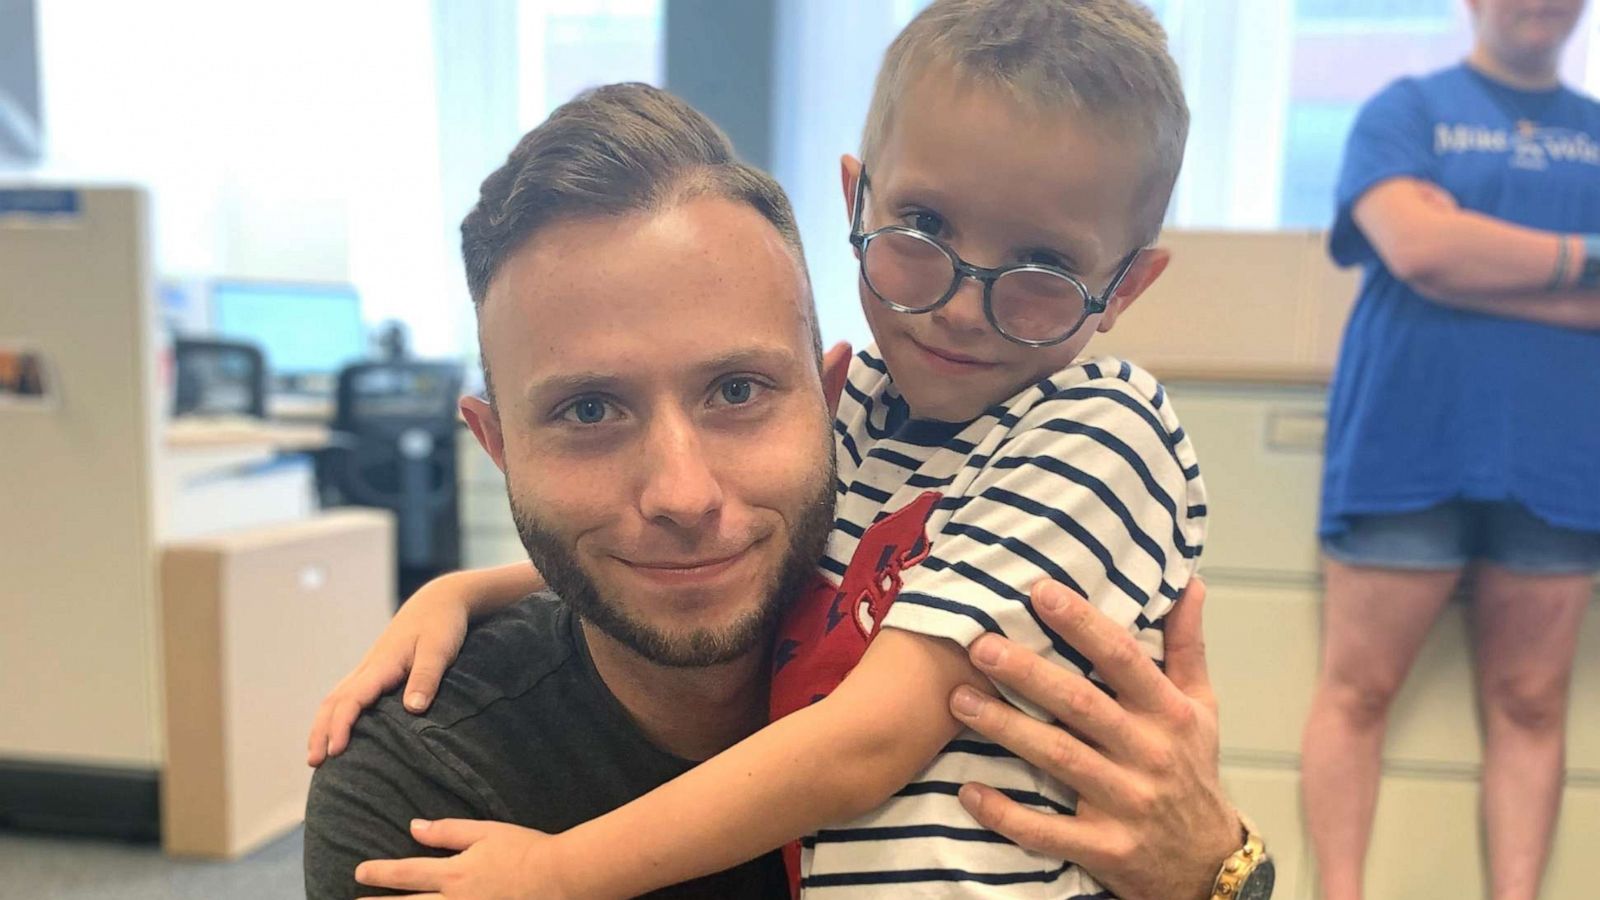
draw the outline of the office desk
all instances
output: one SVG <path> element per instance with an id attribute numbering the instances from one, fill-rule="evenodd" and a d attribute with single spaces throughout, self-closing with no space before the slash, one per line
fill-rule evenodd
<path id="1" fill-rule="evenodd" d="M 170 423 L 165 429 L 164 442 L 168 452 L 179 454 L 213 449 L 261 446 L 279 453 L 318 450 L 328 445 L 331 431 L 323 424 L 267 420 L 229 419 L 220 420 L 182 419 Z"/>
<path id="2" fill-rule="evenodd" d="M 162 563 L 162 642 L 164 665 L 166 762 L 162 782 L 163 844 L 172 854 L 231 857 L 250 851 L 300 821 L 312 772 L 304 763 L 304 737 L 323 694 L 352 668 L 389 619 L 394 593 L 393 518 L 384 511 L 348 509 L 280 526 L 239 530 L 165 545 Z"/>
<path id="3" fill-rule="evenodd" d="M 309 519 L 317 513 L 315 476 L 310 458 L 300 454 L 327 446 L 331 435 L 326 428 L 237 419 L 175 421 L 165 428 L 163 452 L 156 457 L 156 535 L 160 543 L 241 529 L 285 524 Z"/>
<path id="4" fill-rule="evenodd" d="M 299 424 L 325 425 L 333 419 L 335 411 L 335 402 L 331 396 L 326 397 L 314 395 L 292 394 L 270 394 L 267 399 L 267 412 L 271 420 L 282 423 Z"/>

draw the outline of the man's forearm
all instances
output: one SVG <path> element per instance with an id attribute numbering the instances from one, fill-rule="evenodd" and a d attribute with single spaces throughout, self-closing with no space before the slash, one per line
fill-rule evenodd
<path id="1" fill-rule="evenodd" d="M 1352 211 L 1356 224 L 1371 242 L 1390 272 L 1426 297 L 1445 305 L 1526 295 L 1540 303 L 1550 302 L 1536 295 L 1576 286 L 1585 251 L 1579 235 L 1528 227 L 1459 206 L 1455 198 L 1438 185 L 1417 179 L 1397 178 L 1378 185 L 1357 201 Z"/>
<path id="2" fill-rule="evenodd" d="M 1573 285 L 1584 253 L 1581 239 L 1575 235 L 1523 226 L 1472 210 L 1436 205 L 1425 226 L 1407 233 L 1406 240 L 1417 246 L 1412 254 L 1401 253 L 1401 262 L 1409 270 L 1397 273 L 1421 293 L 1438 301 L 1451 298 L 1496 299 L 1511 295 L 1534 294 Z"/>
<path id="3" fill-rule="evenodd" d="M 1492 280 L 1481 270 L 1501 264 L 1486 247 L 1483 254 L 1465 253 L 1456 264 L 1441 267 L 1435 277 L 1414 280 L 1411 285 L 1436 304 L 1460 310 L 1566 328 L 1585 330 L 1600 330 L 1600 290 L 1579 284 L 1586 257 L 1585 239 L 1576 235 L 1544 233 L 1521 228 L 1475 212 L 1457 210 L 1451 214 L 1458 224 L 1468 223 L 1467 230 L 1493 236 L 1496 231 L 1509 236 L 1520 246 L 1532 237 L 1550 245 L 1537 250 L 1552 250 L 1549 254 L 1534 252 L 1530 258 L 1535 273 L 1541 264 L 1550 267 L 1546 282 L 1532 289 L 1497 291 L 1483 289 Z M 1527 263 L 1521 271 L 1500 271 L 1498 279 L 1509 283 L 1528 278 Z"/>
<path id="4" fill-rule="evenodd" d="M 1455 309 L 1579 330 L 1600 330 L 1600 292 L 1568 290 L 1559 292 L 1493 296 L 1434 298 L 1434 302 Z"/>

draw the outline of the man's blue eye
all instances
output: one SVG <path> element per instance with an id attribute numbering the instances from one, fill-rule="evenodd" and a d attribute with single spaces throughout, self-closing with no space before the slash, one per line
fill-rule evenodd
<path id="1" fill-rule="evenodd" d="M 569 409 L 579 422 L 583 424 L 597 424 L 605 417 L 605 403 L 597 399 L 583 399 L 574 403 Z"/>
<path id="2" fill-rule="evenodd" d="M 753 393 L 753 383 L 748 379 L 735 379 L 723 383 L 721 387 L 721 393 L 724 400 L 731 404 L 740 405 L 749 402 Z"/>

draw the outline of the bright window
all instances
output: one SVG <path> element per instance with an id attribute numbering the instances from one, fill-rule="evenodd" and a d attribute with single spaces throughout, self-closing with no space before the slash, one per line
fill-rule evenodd
<path id="1" fill-rule="evenodd" d="M 1194 120 L 1183 172 L 1168 219 L 1182 228 L 1325 228 L 1332 216 L 1332 194 L 1346 137 L 1359 106 L 1394 78 L 1444 67 L 1464 57 L 1472 40 L 1466 4 L 1459 0 L 1155 0 L 1147 3 L 1169 31 L 1172 51 L 1181 68 Z M 794 199 L 806 241 L 825 335 L 860 342 L 869 338 L 858 307 L 855 264 L 846 244 L 846 225 L 837 172 L 839 154 L 856 151 L 875 72 L 888 41 L 926 3 L 922 0 L 780 0 L 774 102 L 774 171 Z M 1600 15 L 1593 4 L 1564 58 L 1567 82 L 1600 92 L 1600 38 Z"/>
<path id="2" fill-rule="evenodd" d="M 659 85 L 662 81 L 662 0 L 521 0 L 519 7 L 520 124 L 525 131 L 540 123 L 553 109 L 586 88 L 621 81 L 637 81 Z"/>
<path id="3" fill-rule="evenodd" d="M 1449 22 L 1459 4 L 1458 0 L 1296 0 L 1295 7 L 1296 16 L 1302 24 L 1313 23 L 1339 25 L 1402 21 L 1419 22 Z"/>
<path id="4" fill-rule="evenodd" d="M 472 314 L 460 263 L 458 226 L 485 176 L 502 161 L 522 133 L 582 87 L 619 80 L 660 81 L 662 0 L 339 0 L 236 0 L 144 0 L 138 3 L 103 3 L 98 0 L 38 0 L 44 159 L 22 171 L 57 181 L 124 181 L 148 186 L 155 215 L 154 262 L 161 276 L 347 282 L 357 287 L 367 324 L 398 318 L 409 325 L 416 351 L 433 357 L 473 352 Z"/>
<path id="5" fill-rule="evenodd" d="M 1211 0 L 1168 0 L 1154 6 L 1171 33 L 1173 49 L 1182 69 L 1195 119 L 1186 161 L 1170 218 L 1175 225 L 1202 228 L 1323 228 L 1332 220 L 1332 194 L 1346 137 L 1361 104 L 1397 77 L 1428 72 L 1462 60 L 1470 48 L 1472 33 L 1467 5 L 1459 0 Z M 1600 53 L 1591 52 L 1600 19 L 1592 7 L 1564 54 L 1563 78 L 1592 92 L 1600 88 Z"/>

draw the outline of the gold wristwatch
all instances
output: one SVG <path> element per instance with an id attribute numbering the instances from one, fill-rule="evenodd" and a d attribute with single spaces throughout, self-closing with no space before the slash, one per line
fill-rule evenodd
<path id="1" fill-rule="evenodd" d="M 1244 839 L 1243 846 L 1225 860 L 1213 884 L 1211 900 L 1267 900 L 1271 897 L 1275 881 L 1275 867 L 1256 828 L 1241 813 L 1240 818 Z"/>

